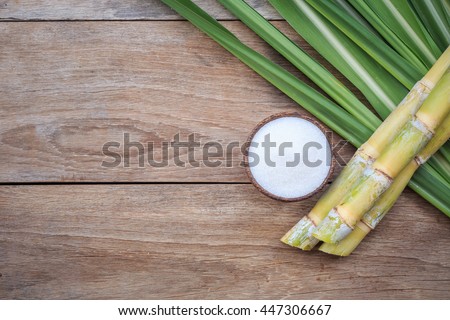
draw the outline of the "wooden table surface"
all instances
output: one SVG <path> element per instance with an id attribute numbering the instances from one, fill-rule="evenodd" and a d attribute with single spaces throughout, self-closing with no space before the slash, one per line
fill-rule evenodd
<path id="1" fill-rule="evenodd" d="M 265 197 L 250 185 L 241 164 L 242 156 L 239 149 L 234 149 L 220 167 L 177 167 L 172 160 L 166 168 L 138 167 L 136 149 L 130 155 L 131 167 L 103 168 L 102 146 L 108 141 L 122 141 L 125 132 L 134 141 L 170 141 L 177 132 L 184 141 L 193 132 L 200 142 L 243 143 L 254 125 L 269 115 L 285 111 L 305 112 L 207 37 L 156 0 L 58 0 L 0 1 L 0 298 L 95 299 L 99 298 L 176 299 L 314 299 L 318 298 L 339 299 L 395 298 L 399 299 L 450 298 L 450 220 L 410 190 L 406 190 L 390 214 L 350 258 L 337 258 L 317 252 L 305 253 L 281 244 L 278 239 L 313 206 L 318 197 L 306 201 L 286 204 Z M 211 0 L 198 2 L 250 45 L 291 70 L 290 66 L 259 39 Z M 265 1 L 253 0 L 252 4 L 305 49 L 322 61 L 274 12 Z M 355 150 L 347 145 L 339 154 L 347 160 Z"/>

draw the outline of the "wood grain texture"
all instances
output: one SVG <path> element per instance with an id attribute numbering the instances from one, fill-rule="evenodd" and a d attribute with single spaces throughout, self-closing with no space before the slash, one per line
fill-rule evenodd
<path id="1" fill-rule="evenodd" d="M 99 0 L 95 1 L 83 0 L 29 0 L 25 1 L 11 0 L 0 0 L 0 21 L 35 20 L 179 20 L 183 19 L 165 5 L 159 0 L 130 0 L 126 1 L 114 0 Z M 217 19 L 235 19 L 223 7 L 214 0 L 196 0 L 195 2 Z M 249 0 L 248 2 L 264 16 L 269 19 L 280 19 L 279 15 L 275 11 L 266 0 Z"/>
<path id="2" fill-rule="evenodd" d="M 262 119 L 277 112 L 302 111 L 290 100 L 169 9 L 158 0 L 101 0 L 97 1 L 77 0 L 0 0 L 0 184 L 54 182 L 62 185 L 0 185 L 0 299 L 97 299 L 101 298 L 132 299 L 236 299 L 243 298 L 266 299 L 381 299 L 450 299 L 450 220 L 408 189 L 391 213 L 350 258 L 339 259 L 318 252 L 304 253 L 281 244 L 278 239 L 311 207 L 317 198 L 298 203 L 281 203 L 265 197 L 250 185 L 241 166 L 242 154 L 234 148 L 232 161 L 215 168 L 176 167 L 170 154 L 170 166 L 163 168 L 137 168 L 135 149 L 131 154 L 131 167 L 102 168 L 102 145 L 109 141 L 122 141 L 124 133 L 130 133 L 132 141 L 161 143 L 180 133 L 182 139 L 195 132 L 202 143 L 211 141 L 243 143 L 253 126 Z M 235 20 L 224 24 L 251 46 L 305 79 L 259 39 Z M 234 19 L 212 0 L 198 0 L 199 4 L 218 19 Z M 330 67 L 281 20 L 274 23 L 313 56 Z M 280 19 L 264 0 L 249 0 L 266 18 Z M 69 183 L 86 182 L 168 182 L 174 184 L 86 185 Z M 347 160 L 354 149 L 348 146 L 340 154 Z M 238 184 L 215 184 L 219 182 L 234 182 Z M 162 155 L 157 147 L 156 158 Z"/>
<path id="3" fill-rule="evenodd" d="M 131 149 L 130 167 L 105 168 L 101 166 L 103 160 L 112 161 L 102 153 L 103 144 L 112 141 L 124 142 L 124 133 L 129 133 L 131 141 L 155 143 L 155 159 L 161 159 L 161 142 L 171 141 L 178 132 L 185 141 L 189 134 L 195 133 L 201 142 L 218 141 L 226 145 L 232 142 L 244 143 L 249 133 L 258 122 L 275 113 L 286 111 L 305 112 L 284 95 L 187 22 L 176 21 L 172 22 L 56 22 L 0 23 L 0 149 L 0 182 L 85 181 L 206 181 L 239 182 L 248 181 L 241 166 L 242 155 L 238 147 L 228 154 L 229 163 L 225 162 L 218 168 L 188 166 L 184 168 L 176 166 L 171 153 L 170 165 L 164 168 L 138 167 L 137 149 Z M 259 39 L 237 22 L 226 22 L 226 26 L 237 32 L 245 42 L 295 72 L 289 65 Z M 276 22 L 277 26 L 293 36 L 292 30 L 283 22 Z M 341 152 L 343 158 L 349 158 L 354 149 L 349 147 Z M 312 52 L 300 39 L 294 37 L 307 51 Z M 188 159 L 185 149 L 182 159 Z"/>
<path id="4" fill-rule="evenodd" d="M 200 299 L 336 299 L 401 299 L 450 299 L 450 220 L 408 191 L 382 223 L 366 240 L 350 258 L 337 258 L 317 252 L 305 253 L 281 244 L 278 239 L 316 200 L 285 204 L 263 197 L 251 185 L 122 185 L 44 186 L 0 186 L 0 298 L 40 298 L 63 299 L 69 298 Z"/>

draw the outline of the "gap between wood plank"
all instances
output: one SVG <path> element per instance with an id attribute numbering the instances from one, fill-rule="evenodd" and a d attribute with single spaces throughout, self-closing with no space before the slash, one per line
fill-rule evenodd
<path id="1" fill-rule="evenodd" d="M 0 186 L 43 186 L 50 185 L 48 186 L 59 185 L 247 185 L 252 183 L 250 182 L 195 182 L 148 182 L 136 181 L 138 182 L 128 181 L 120 181 L 116 182 L 112 181 L 98 182 L 94 181 L 90 182 L 83 181 L 65 182 L 59 182 L 0 182 Z"/>
<path id="2" fill-rule="evenodd" d="M 14 22 L 25 22 L 23 23 L 32 22 L 179 22 L 189 22 L 184 19 L 145 19 L 147 18 L 142 19 L 136 18 L 138 19 L 92 19 L 94 20 L 86 19 L 27 19 L 27 20 L 12 18 L 1 18 L 0 23 L 5 22 L 9 23 Z M 240 21 L 239 19 L 215 19 L 219 22 L 233 22 Z M 270 22 L 274 22 L 285 21 L 285 19 L 266 19 Z"/>

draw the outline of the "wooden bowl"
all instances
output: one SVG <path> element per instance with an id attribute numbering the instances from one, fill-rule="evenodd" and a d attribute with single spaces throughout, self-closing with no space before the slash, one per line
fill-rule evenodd
<path id="1" fill-rule="evenodd" d="M 332 151 L 331 154 L 331 162 L 328 174 L 324 180 L 321 185 L 311 192 L 303 196 L 294 198 L 288 198 L 279 196 L 272 193 L 263 188 L 255 179 L 250 169 L 248 153 L 250 145 L 256 134 L 263 126 L 272 121 L 280 118 L 291 117 L 296 117 L 310 122 L 320 129 L 323 132 L 330 147 L 330 152 L 332 147 L 332 143 L 331 138 L 329 134 L 327 134 L 326 128 L 320 123 L 316 120 L 310 117 L 302 115 L 298 113 L 294 112 L 284 112 L 275 114 L 261 121 L 256 126 L 251 132 L 247 139 L 246 143 L 247 147 L 244 153 L 244 164 L 246 172 L 249 178 L 252 183 L 260 192 L 269 197 L 276 200 L 288 202 L 301 201 L 309 198 L 321 191 L 330 179 L 334 171 L 335 167 L 335 161 Z"/>

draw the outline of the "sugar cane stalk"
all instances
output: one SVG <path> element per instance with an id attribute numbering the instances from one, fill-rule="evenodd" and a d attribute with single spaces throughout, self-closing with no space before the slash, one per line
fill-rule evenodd
<path id="1" fill-rule="evenodd" d="M 300 220 L 281 240 L 283 242 L 289 245 L 305 250 L 310 250 L 320 241 L 313 236 L 317 227 L 327 215 L 342 199 L 348 191 L 360 177 L 364 171 L 379 155 L 394 138 L 399 132 L 403 125 L 408 122 L 417 111 L 430 92 L 443 75 L 445 71 L 450 65 L 450 49 L 447 50 L 429 71 L 422 80 L 418 82 L 410 92 L 400 104 L 374 133 L 369 140 L 358 149 L 354 156 L 331 186 L 323 195 L 309 213 Z"/>
<path id="2" fill-rule="evenodd" d="M 344 239 L 336 244 L 324 243 L 320 246 L 319 250 L 333 255 L 346 256 L 350 255 L 362 241 L 380 222 L 393 206 L 413 175 L 419 167 L 429 159 L 436 151 L 450 139 L 450 117 L 449 114 L 437 130 L 434 136 L 427 145 L 402 171 L 396 178 L 391 186 L 378 200 L 375 204 L 363 217 L 356 225 L 353 231 Z"/>
<path id="3" fill-rule="evenodd" d="M 334 243 L 340 241 L 350 234 L 356 224 L 362 217 L 374 204 L 377 200 L 390 186 L 395 178 L 421 150 L 429 141 L 432 137 L 436 128 L 443 122 L 450 110 L 450 74 L 449 70 L 441 79 L 412 119 L 405 124 L 399 134 L 386 148 L 370 168 L 366 169 L 363 175 L 337 207 L 333 208 L 315 231 L 313 236 L 325 242 Z"/>

